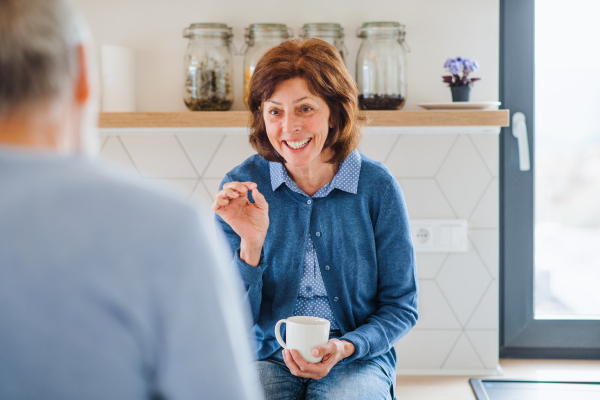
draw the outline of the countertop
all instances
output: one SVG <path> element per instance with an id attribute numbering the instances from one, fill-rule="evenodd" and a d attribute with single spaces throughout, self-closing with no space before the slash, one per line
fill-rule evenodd
<path id="1" fill-rule="evenodd" d="M 521 379 L 561 381 L 600 381 L 600 360 L 542 360 L 520 359 L 501 359 L 500 364 L 505 375 L 490 377 L 496 379 Z M 470 377 L 460 376 L 397 376 L 397 398 L 404 400 L 477 400 L 468 381 Z M 482 378 L 477 375 L 472 378 Z"/>

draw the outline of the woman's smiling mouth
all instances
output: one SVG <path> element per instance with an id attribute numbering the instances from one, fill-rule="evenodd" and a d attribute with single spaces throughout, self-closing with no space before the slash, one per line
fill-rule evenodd
<path id="1" fill-rule="evenodd" d="M 284 141 L 288 147 L 293 148 L 291 149 L 297 150 L 302 148 L 308 145 L 308 143 L 313 139 L 311 138 L 307 139 L 306 139 L 298 141 Z"/>

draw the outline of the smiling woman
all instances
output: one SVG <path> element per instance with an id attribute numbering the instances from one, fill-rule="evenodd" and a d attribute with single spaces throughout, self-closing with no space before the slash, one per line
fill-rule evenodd
<path id="1" fill-rule="evenodd" d="M 265 117 L 266 107 L 272 104 L 280 107 L 273 95 L 277 89 L 287 89 L 278 95 L 294 93 L 290 85 L 302 90 L 287 101 L 298 101 L 295 111 L 310 111 L 302 107 L 315 107 L 314 112 L 323 111 L 325 105 L 329 115 L 326 120 L 328 127 L 327 136 L 323 146 L 330 149 L 333 153 L 331 158 L 327 159 L 327 163 L 340 163 L 357 147 L 362 137 L 362 128 L 365 118 L 358 113 L 358 92 L 354 79 L 347 70 L 341 57 L 332 46 L 318 39 L 309 39 L 302 41 L 298 40 L 288 41 L 272 49 L 264 55 L 257 65 L 251 83 L 248 105 L 252 114 L 250 142 L 264 158 L 270 161 L 284 162 L 285 158 L 275 152 L 267 135 L 266 125 L 270 120 Z M 280 115 L 281 110 L 276 110 L 274 115 Z M 314 115 L 309 112 L 308 116 Z"/>
<path id="2" fill-rule="evenodd" d="M 258 153 L 227 174 L 213 204 L 217 221 L 227 236 L 238 269 L 244 281 L 253 316 L 258 353 L 257 364 L 266 399 L 325 399 L 394 399 L 396 356 L 394 344 L 413 327 L 417 319 L 417 289 L 414 253 L 405 203 L 400 187 L 385 166 L 358 153 L 356 148 L 362 136 L 363 117 L 359 115 L 356 84 L 346 69 L 338 51 L 332 46 L 318 39 L 288 41 L 268 51 L 257 64 L 250 85 L 248 104 L 252 114 L 250 142 Z M 312 356 L 323 359 L 317 363 L 309 363 L 294 349 L 282 349 L 275 337 L 276 322 L 291 316 L 311 316 L 330 321 L 329 342 L 312 349 Z"/>
<path id="3" fill-rule="evenodd" d="M 330 114 L 328 105 L 323 99 L 311 94 L 305 81 L 300 78 L 293 78 L 279 84 L 270 99 L 265 101 L 262 116 L 265 122 L 267 134 L 270 144 L 280 157 L 285 160 L 287 172 L 300 188 L 308 195 L 312 195 L 326 183 L 332 180 L 337 170 L 337 163 L 328 163 L 334 154 L 331 148 L 323 148 L 332 125 L 329 119 Z"/>

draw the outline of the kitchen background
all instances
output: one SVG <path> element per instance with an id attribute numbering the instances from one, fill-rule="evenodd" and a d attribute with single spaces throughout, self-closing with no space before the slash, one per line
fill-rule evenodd
<path id="1" fill-rule="evenodd" d="M 156 0 L 150 3 L 139 0 L 72 0 L 89 22 L 98 52 L 102 44 L 126 46 L 135 50 L 135 78 L 137 111 L 187 111 L 182 99 L 183 77 L 183 56 L 188 41 L 181 36 L 184 28 L 195 22 L 223 22 L 233 27 L 233 41 L 238 50 L 244 44 L 244 28 L 255 22 L 285 23 L 297 33 L 299 27 L 308 22 L 337 22 L 344 27 L 349 54 L 347 61 L 350 72 L 354 74 L 354 63 L 360 41 L 355 35 L 356 28 L 368 21 L 398 21 L 406 26 L 406 40 L 412 50 L 407 56 L 407 101 L 404 110 L 418 109 L 419 102 L 450 101 L 450 89 L 441 82 L 446 58 L 459 56 L 477 59 L 482 68 L 474 75 L 484 78 L 473 87 L 471 101 L 498 100 L 499 0 L 477 0 L 313 1 L 258 1 Z M 420 290 L 420 318 L 416 328 L 397 344 L 399 374 L 488 374 L 496 372 L 498 361 L 498 142 L 497 134 L 475 134 L 470 131 L 433 134 L 387 129 L 368 130 L 359 148 L 361 152 L 385 163 L 403 188 L 411 219 L 468 219 L 469 250 L 465 253 L 417 253 Z M 224 174 L 253 153 L 241 129 L 151 129 L 102 129 L 99 158 L 125 166 L 143 178 L 167 183 L 195 202 L 209 204 Z M 234 110 L 242 110 L 242 56 L 234 58 Z"/>

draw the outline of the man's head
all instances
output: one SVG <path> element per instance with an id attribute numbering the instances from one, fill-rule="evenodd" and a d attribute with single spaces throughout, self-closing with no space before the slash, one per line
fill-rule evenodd
<path id="1" fill-rule="evenodd" d="M 85 126 L 88 119 L 90 98 L 90 83 L 81 25 L 71 9 L 63 0 L 0 0 L 0 131 L 0 143 L 23 145 L 34 142 L 56 143 L 57 147 L 49 146 L 61 151 L 83 150 L 88 146 Z M 26 140 L 25 136 L 33 134 L 32 130 L 49 124 L 55 126 L 62 137 L 50 140 L 53 132 L 45 132 L 46 136 Z"/>

